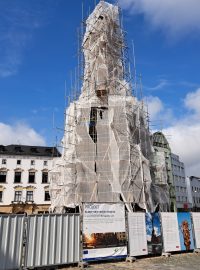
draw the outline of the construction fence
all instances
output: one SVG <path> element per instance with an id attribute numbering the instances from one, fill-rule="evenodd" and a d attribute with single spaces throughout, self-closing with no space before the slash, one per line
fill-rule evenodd
<path id="1" fill-rule="evenodd" d="M 23 215 L 0 215 L 0 270 L 17 269 L 23 269 L 43 267 L 47 268 L 54 266 L 73 264 L 83 261 L 93 261 L 97 260 L 125 258 L 128 256 L 139 256 L 151 254 L 156 255 L 160 255 L 164 252 L 189 251 L 200 248 L 200 213 L 191 213 L 187 212 L 181 213 L 147 213 L 141 212 L 125 213 L 125 204 L 121 203 L 84 203 L 82 210 L 82 215 L 76 214 L 56 214 L 32 215 L 27 217 Z"/>
<path id="2" fill-rule="evenodd" d="M 26 217 L 22 215 L 4 215 L 0 216 L 0 270 L 5 270 L 42 267 L 46 268 L 51 266 L 72 264 L 80 262 L 80 215 L 76 214 L 46 214 L 44 215 L 33 215 Z"/>

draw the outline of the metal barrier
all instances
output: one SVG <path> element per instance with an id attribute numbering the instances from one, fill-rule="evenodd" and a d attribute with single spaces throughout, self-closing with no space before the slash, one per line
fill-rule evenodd
<path id="1" fill-rule="evenodd" d="M 80 216 L 77 214 L 51 214 L 49 215 L 33 215 L 28 217 L 27 238 L 27 242 L 25 258 L 25 266 L 29 268 L 30 267 L 39 267 L 66 264 L 76 263 L 80 261 Z"/>
<path id="2" fill-rule="evenodd" d="M 0 270 L 4 270 L 19 269 L 21 265 L 22 254 L 23 242 L 24 222 L 25 216 L 23 215 L 3 215 L 1 216 L 0 217 Z"/>
<path id="3" fill-rule="evenodd" d="M 23 215 L 4 215 L 0 216 L 0 270 L 12 270 L 16 269 L 42 267 L 46 269 L 53 266 L 72 264 L 82 261 L 82 254 L 84 250 L 80 250 L 80 237 L 81 233 L 80 226 L 80 214 L 47 214 L 45 215 L 33 215 L 26 217 Z M 182 251 L 195 249 L 193 244 L 194 238 L 192 232 L 189 233 L 190 241 L 190 245 L 187 249 L 186 242 L 182 240 L 182 247 L 179 242 L 179 231 L 183 226 L 183 221 L 188 224 L 188 231 L 195 224 L 194 230 L 196 238 L 196 243 L 198 248 L 197 240 L 198 232 L 200 231 L 199 220 L 200 215 L 193 214 L 193 224 L 189 213 L 145 213 L 128 213 L 128 225 L 127 230 L 129 237 L 128 241 L 129 245 L 129 256 L 138 256 L 150 254 L 161 254 L 163 250 L 162 247 L 162 240 L 167 240 L 170 245 L 165 251 L 174 251 L 178 250 Z M 96 254 L 101 257 L 102 251 L 105 247 L 104 245 Z M 177 221 L 179 225 L 176 225 L 172 216 L 176 216 Z M 168 228 L 173 236 L 174 237 L 168 238 Z M 91 225 L 95 224 L 95 220 L 91 220 Z M 166 217 L 160 221 L 160 216 Z M 100 218 L 97 222 L 101 223 Z M 124 230 L 119 233 L 125 233 Z M 104 224 L 106 232 L 106 224 Z M 94 250 L 92 250 L 94 257 Z M 173 230 L 170 229 L 174 226 Z M 86 247 L 86 252 L 88 252 Z"/>

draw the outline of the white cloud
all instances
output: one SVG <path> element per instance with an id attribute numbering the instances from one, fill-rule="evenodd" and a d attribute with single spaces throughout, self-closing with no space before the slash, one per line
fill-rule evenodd
<path id="1" fill-rule="evenodd" d="M 200 0 L 118 0 L 121 6 L 126 9 L 130 12 L 134 14 L 138 13 L 143 15 L 150 25 L 157 29 L 161 29 L 162 30 L 169 35 L 175 38 L 185 35 L 189 34 L 192 32 L 200 32 L 200 15 L 199 17 L 200 9 Z"/>
<path id="2" fill-rule="evenodd" d="M 0 122 L 0 144 L 4 145 L 13 144 L 33 145 L 39 146 L 40 145 L 45 145 L 45 139 L 32 128 L 27 125 L 28 124 L 22 123 L 17 123 L 14 125 L 13 126 Z"/>
<path id="3" fill-rule="evenodd" d="M 146 102 L 148 106 L 148 110 L 150 117 L 151 120 L 154 120 L 158 118 L 158 117 L 162 110 L 163 112 L 164 107 L 162 101 L 157 97 L 149 96 L 145 98 L 146 100 Z"/>
<path id="4" fill-rule="evenodd" d="M 152 87 L 144 86 L 145 89 L 153 91 L 160 90 L 164 88 L 165 86 L 169 85 L 169 82 L 167 80 L 161 79 L 158 84 Z"/>
<path id="5" fill-rule="evenodd" d="M 184 99 L 185 106 L 199 116 L 200 116 L 200 88 L 196 90 L 196 91 L 188 93 L 186 96 L 185 101 Z"/>
<path id="6" fill-rule="evenodd" d="M 189 92 L 184 99 L 185 110 L 186 108 L 185 114 L 181 118 L 177 120 L 173 115 L 172 109 L 171 112 L 171 120 L 166 124 L 166 120 L 162 121 L 169 127 L 164 128 L 163 132 L 167 137 L 169 141 L 171 149 L 173 153 L 179 155 L 181 160 L 185 163 L 186 167 L 186 175 L 193 175 L 200 176 L 200 89 L 195 90 L 197 91 Z M 158 113 L 154 115 L 154 119 L 160 119 L 168 113 L 171 109 L 166 108 L 162 102 L 162 110 L 158 111 Z M 152 100 L 158 100 L 158 97 L 151 97 Z M 155 106 L 154 111 L 158 107 L 155 102 Z M 154 104 L 154 102 L 152 102 L 152 107 Z"/>
<path id="7" fill-rule="evenodd" d="M 195 175 L 200 176 L 200 157 L 199 159 L 200 153 L 200 123 L 192 123 L 190 124 L 182 123 L 181 122 L 176 125 L 172 126 L 163 130 L 164 134 L 169 135 L 169 141 L 172 152 L 179 155 L 181 160 L 185 162 L 186 168 L 186 174 L 191 175 Z"/>

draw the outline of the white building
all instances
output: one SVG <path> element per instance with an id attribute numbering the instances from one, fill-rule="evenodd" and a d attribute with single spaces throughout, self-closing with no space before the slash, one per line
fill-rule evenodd
<path id="1" fill-rule="evenodd" d="M 187 186 L 189 193 L 189 198 L 192 204 L 192 207 L 193 211 L 200 211 L 200 177 L 192 176 L 188 177 L 187 178 Z"/>
<path id="2" fill-rule="evenodd" d="M 172 172 L 173 175 L 175 188 L 176 198 L 177 211 L 184 211 L 192 208 L 192 205 L 189 199 L 189 196 L 187 188 L 185 173 L 185 170 L 184 163 L 179 160 L 179 156 L 174 154 L 171 154 Z"/>
<path id="3" fill-rule="evenodd" d="M 48 211 L 50 204 L 48 171 L 52 169 L 52 159 L 61 155 L 56 148 L 52 147 L 31 146 L 17 145 L 10 145 L 6 146 L 0 145 L 0 213 L 25 213 L 29 214 L 34 213 L 39 213 Z"/>

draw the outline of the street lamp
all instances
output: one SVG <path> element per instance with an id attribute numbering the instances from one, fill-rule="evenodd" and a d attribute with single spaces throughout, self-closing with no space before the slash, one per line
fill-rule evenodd
<path id="1" fill-rule="evenodd" d="M 195 195 L 194 193 L 194 209 L 196 213 L 197 211 L 196 198 L 195 194 L 197 193 L 197 190 L 194 191 Z"/>

